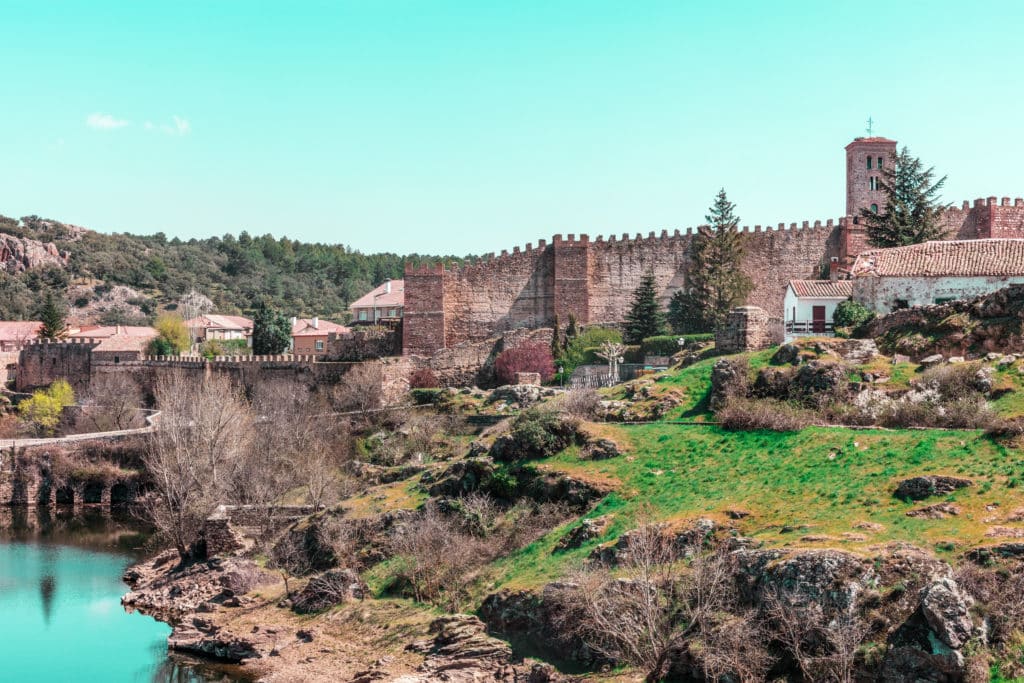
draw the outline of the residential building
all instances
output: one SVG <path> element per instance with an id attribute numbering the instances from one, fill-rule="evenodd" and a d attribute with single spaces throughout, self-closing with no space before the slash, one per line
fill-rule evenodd
<path id="1" fill-rule="evenodd" d="M 853 298 L 880 315 L 900 308 L 941 303 L 952 300 L 972 298 L 998 290 L 1012 284 L 1024 284 L 1024 239 L 979 239 L 975 240 L 935 241 L 901 247 L 873 249 L 859 254 L 852 268 Z"/>
<path id="2" fill-rule="evenodd" d="M 853 284 L 851 280 L 792 280 L 788 284 L 784 300 L 785 333 L 787 337 L 806 335 L 829 335 L 833 333 L 833 315 L 837 305 L 852 296 Z"/>
<path id="3" fill-rule="evenodd" d="M 328 336 L 332 334 L 339 335 L 351 333 L 349 328 L 330 321 L 322 320 L 317 317 L 309 319 L 301 319 L 292 317 L 292 353 L 299 355 L 323 355 L 327 353 L 327 344 Z"/>
<path id="4" fill-rule="evenodd" d="M 71 328 L 65 336 L 68 340 L 85 341 L 91 339 L 103 339 L 113 337 L 140 337 L 149 340 L 159 335 L 158 331 L 152 327 L 146 326 L 125 326 L 119 325 L 111 326 L 85 325 L 80 327 Z"/>
<path id="5" fill-rule="evenodd" d="M 25 346 L 27 342 L 36 339 L 44 323 L 37 321 L 0 321 L 0 352 L 14 352 L 19 351 Z"/>
<path id="6" fill-rule="evenodd" d="M 246 340 L 250 346 L 253 328 L 253 321 L 242 316 L 211 314 L 204 314 L 188 320 L 185 323 L 194 342 L 201 342 L 209 340 Z"/>
<path id="7" fill-rule="evenodd" d="M 350 306 L 353 324 L 370 324 L 393 323 L 398 321 L 404 316 L 405 286 L 404 280 L 389 280 L 353 302 Z"/>

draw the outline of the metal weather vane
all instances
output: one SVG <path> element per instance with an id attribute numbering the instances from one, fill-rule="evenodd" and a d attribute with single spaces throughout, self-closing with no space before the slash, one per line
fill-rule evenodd
<path id="1" fill-rule="evenodd" d="M 867 121 L 867 126 L 866 131 L 869 137 L 872 136 L 873 132 L 873 120 L 869 115 L 869 117 Z"/>

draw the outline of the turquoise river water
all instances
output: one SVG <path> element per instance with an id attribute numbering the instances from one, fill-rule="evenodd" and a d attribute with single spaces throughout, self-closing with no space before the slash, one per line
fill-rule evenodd
<path id="1" fill-rule="evenodd" d="M 165 643 L 171 627 L 138 613 L 127 614 L 119 602 L 127 588 L 120 578 L 125 568 L 139 557 L 139 548 L 146 538 L 134 522 L 104 514 L 54 516 L 45 511 L 3 511 L 0 520 L 0 680 L 14 682 L 145 683 L 198 683 L 204 681 L 233 681 L 239 679 L 191 661 L 169 657 Z"/>

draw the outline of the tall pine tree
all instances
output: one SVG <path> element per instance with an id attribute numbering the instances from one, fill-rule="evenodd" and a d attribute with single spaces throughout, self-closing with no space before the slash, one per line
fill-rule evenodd
<path id="1" fill-rule="evenodd" d="M 46 339 L 58 339 L 64 337 L 67 331 L 65 319 L 65 310 L 61 303 L 57 300 L 52 291 L 49 291 L 39 312 L 39 316 L 42 326 L 39 332 L 39 337 Z"/>
<path id="2" fill-rule="evenodd" d="M 634 292 L 631 308 L 627 314 L 624 326 L 624 340 L 629 344 L 640 344 L 644 338 L 664 334 L 665 330 L 665 319 L 657 301 L 657 293 L 655 279 L 652 273 L 642 277 L 641 283 Z"/>
<path id="3" fill-rule="evenodd" d="M 717 195 L 705 218 L 708 225 L 700 226 L 691 243 L 687 288 L 676 291 L 670 303 L 670 320 L 676 333 L 711 332 L 721 325 L 732 308 L 743 304 L 753 287 L 752 280 L 741 271 L 745 237 L 738 227 L 739 219 L 735 214 L 735 205 L 729 200 L 723 188 Z"/>
<path id="4" fill-rule="evenodd" d="M 268 306 L 266 302 L 261 302 L 254 313 L 252 343 L 254 355 L 274 355 L 283 353 L 289 346 L 291 339 L 291 326 L 288 319 L 284 315 Z"/>
<path id="5" fill-rule="evenodd" d="M 886 203 L 883 211 L 877 213 L 868 209 L 862 209 L 860 219 L 867 227 L 868 242 L 877 247 L 896 247 L 943 239 L 947 231 L 940 221 L 941 214 L 948 206 L 939 202 L 939 195 L 946 179 L 946 175 L 933 183 L 934 167 L 925 169 L 920 159 L 912 156 L 906 146 L 895 157 L 895 163 L 883 168 L 879 183 L 886 196 Z"/>

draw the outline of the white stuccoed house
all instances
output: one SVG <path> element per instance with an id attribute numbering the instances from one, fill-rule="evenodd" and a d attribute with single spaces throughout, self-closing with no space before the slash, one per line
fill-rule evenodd
<path id="1" fill-rule="evenodd" d="M 849 280 L 794 280 L 789 282 L 784 299 L 784 312 L 785 334 L 787 339 L 799 336 L 813 335 L 820 336 L 833 334 L 833 315 L 837 305 L 852 296 L 853 282 Z"/>

